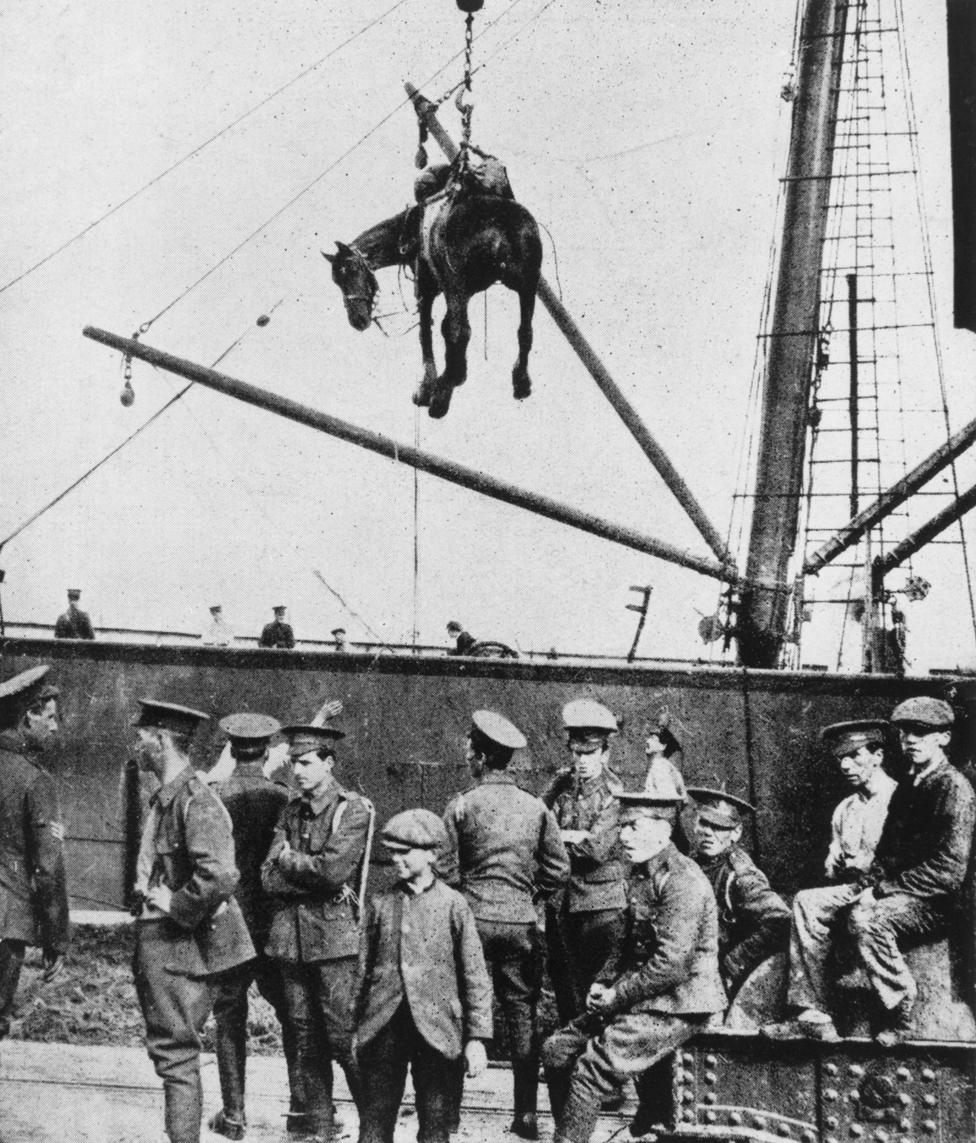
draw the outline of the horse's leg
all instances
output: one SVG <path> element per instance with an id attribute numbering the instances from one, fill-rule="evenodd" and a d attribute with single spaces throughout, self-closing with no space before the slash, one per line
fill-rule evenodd
<path id="1" fill-rule="evenodd" d="M 518 330 L 519 355 L 512 371 L 513 395 L 515 399 L 520 400 L 528 397 L 531 392 L 531 381 L 528 370 L 528 358 L 533 342 L 533 330 L 532 326 L 536 296 L 535 284 L 524 285 L 519 293 L 520 309 L 520 322 Z"/>
<path id="2" fill-rule="evenodd" d="M 453 388 L 464 383 L 466 376 L 466 352 L 471 333 L 467 312 L 467 296 L 460 292 L 445 296 L 447 304 L 447 312 L 442 324 L 442 332 L 445 343 L 445 370 L 437 380 L 435 392 L 430 405 L 429 415 L 434 418 L 443 417 L 449 409 Z"/>
<path id="3" fill-rule="evenodd" d="M 412 398 L 415 405 L 422 407 L 429 407 L 437 381 L 436 365 L 434 358 L 432 338 L 432 307 L 437 290 L 427 274 L 418 266 L 417 292 L 420 342 L 423 362 L 423 377 Z"/>

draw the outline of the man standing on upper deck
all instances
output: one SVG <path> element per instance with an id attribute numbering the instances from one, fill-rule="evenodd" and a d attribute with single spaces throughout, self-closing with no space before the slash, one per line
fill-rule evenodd
<path id="1" fill-rule="evenodd" d="M 291 649 L 295 647 L 295 637 L 291 625 L 286 622 L 287 609 L 285 605 L 277 605 L 272 608 L 275 618 L 271 623 L 266 624 L 262 630 L 259 642 L 260 647 Z"/>
<path id="2" fill-rule="evenodd" d="M 626 871 L 619 839 L 619 780 L 610 769 L 610 737 L 618 732 L 617 720 L 609 709 L 590 699 L 576 699 L 563 706 L 563 720 L 572 765 L 557 775 L 541 798 L 555 815 L 570 862 L 570 884 L 552 898 L 546 910 L 546 931 L 550 971 L 560 1022 L 567 1023 L 584 1011 L 586 997 L 596 975 L 623 935 Z"/>
<path id="3" fill-rule="evenodd" d="M 56 621 L 54 635 L 55 639 L 74 639 L 93 640 L 95 636 L 89 616 L 86 612 L 82 611 L 78 605 L 81 593 L 80 589 L 72 588 L 67 590 L 68 606 L 67 611 L 60 615 Z"/>
<path id="4" fill-rule="evenodd" d="M 565 884 L 569 875 L 569 861 L 554 815 L 539 799 L 520 789 L 507 769 L 515 750 L 526 746 L 525 736 L 503 716 L 489 711 L 475 711 L 467 740 L 466 759 L 477 785 L 449 800 L 444 817 L 448 838 L 443 860 L 443 881 L 462 890 L 472 909 L 496 998 L 504 1016 L 512 1061 L 514 1092 L 514 1117 L 509 1129 L 526 1139 L 538 1138 L 536 1115 L 539 1058 L 535 1024 L 540 981 L 535 900 L 548 898 Z"/>
<path id="5" fill-rule="evenodd" d="M 136 723 L 140 768 L 155 775 L 160 784 L 144 822 L 138 858 L 133 908 L 136 914 L 133 968 L 136 990 L 145 1023 L 147 1050 L 164 1087 L 166 1132 L 171 1143 L 199 1143 L 203 1100 L 199 1061 L 202 1030 L 215 1000 L 214 977 L 253 958 L 254 951 L 241 910 L 232 895 L 238 883 L 230 816 L 211 789 L 197 777 L 190 763 L 189 748 L 192 735 L 207 715 L 175 704 L 143 699 Z"/>
<path id="6" fill-rule="evenodd" d="M 907 939 L 939 939 L 944 935 L 968 868 L 976 816 L 976 797 L 967 779 L 948 762 L 947 751 L 955 715 L 949 703 L 926 696 L 909 699 L 895 707 L 890 720 L 897 727 L 907 768 L 892 795 L 884 828 L 871 866 L 858 883 L 863 888 L 851 910 L 847 924 L 881 1010 L 876 1039 L 886 1046 L 900 1042 L 908 1034 L 917 988 L 900 948 Z"/>
<path id="7" fill-rule="evenodd" d="M 45 664 L 20 673 L 0 684 L 0 1041 L 8 1034 L 26 946 L 39 944 L 43 951 L 44 981 L 49 983 L 59 975 L 69 940 L 69 920 L 63 852 L 64 831 L 54 784 L 49 774 L 39 766 L 40 757 L 58 731 L 57 688 L 45 680 L 50 668 Z"/>

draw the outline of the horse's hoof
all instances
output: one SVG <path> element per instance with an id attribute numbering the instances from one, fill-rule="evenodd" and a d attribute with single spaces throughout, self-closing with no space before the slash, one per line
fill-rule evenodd
<path id="1" fill-rule="evenodd" d="M 449 405 L 442 403 L 432 403 L 428 409 L 428 414 L 431 419 L 442 419 L 448 411 Z"/>
<path id="2" fill-rule="evenodd" d="M 523 400 L 530 396 L 532 389 L 530 378 L 526 378 L 523 380 L 517 380 L 513 381 L 513 397 L 517 400 Z"/>
<path id="3" fill-rule="evenodd" d="M 412 395 L 412 401 L 416 407 L 426 407 L 430 405 L 430 395 L 419 391 L 415 391 Z"/>

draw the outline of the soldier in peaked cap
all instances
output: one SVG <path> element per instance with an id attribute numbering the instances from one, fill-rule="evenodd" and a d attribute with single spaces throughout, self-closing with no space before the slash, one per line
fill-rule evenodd
<path id="1" fill-rule="evenodd" d="M 77 606 L 81 593 L 80 589 L 72 588 L 67 589 L 68 609 L 56 619 L 54 635 L 55 639 L 76 639 L 93 640 L 95 636 L 89 615 Z"/>
<path id="2" fill-rule="evenodd" d="M 426 809 L 409 809 L 395 815 L 382 830 L 382 841 L 391 857 L 397 882 L 371 901 L 360 948 L 360 967 L 356 1009 L 357 1056 L 363 1090 L 359 1143 L 392 1143 L 408 1065 L 412 1071 L 419 1127 L 418 1139 L 431 1143 L 448 1143 L 455 1074 L 463 1062 L 470 1077 L 479 1074 L 488 1063 L 483 1041 L 492 1035 L 491 988 L 473 915 L 463 896 L 436 878 L 437 853 L 448 841 L 442 820 Z"/>
<path id="3" fill-rule="evenodd" d="M 675 783 L 663 780 L 648 793 L 620 794 L 622 847 L 631 864 L 627 887 L 626 926 L 624 939 L 599 972 L 586 1000 L 587 1013 L 548 1038 L 542 1054 L 556 1126 L 555 1143 L 589 1143 L 602 1104 L 617 1095 L 627 1079 L 636 1079 L 641 1103 L 630 1133 L 643 1134 L 654 1115 L 654 1093 L 644 1076 L 656 1063 L 704 1027 L 711 1015 L 724 1009 L 725 998 L 718 970 L 717 910 L 710 885 L 696 863 L 678 851 L 671 839 L 682 798 Z"/>
<path id="4" fill-rule="evenodd" d="M 143 826 L 134 896 L 136 918 L 133 966 L 136 989 L 145 1022 L 148 1053 L 164 1086 L 166 1131 L 171 1143 L 199 1143 L 203 1100 L 199 1069 L 200 1035 L 215 1000 L 215 978 L 254 957 L 254 949 L 241 911 L 233 895 L 239 881 L 230 817 L 214 792 L 194 774 L 188 753 L 192 735 L 208 716 L 190 707 L 142 698 L 136 727 L 140 768 L 155 775 L 160 784 Z"/>
<path id="5" fill-rule="evenodd" d="M 292 1103 L 288 1124 L 290 1134 L 314 1133 L 330 1139 L 335 1126 L 332 1061 L 341 1064 L 358 1107 L 360 1096 L 352 1045 L 352 1013 L 359 939 L 360 891 L 365 880 L 374 809 L 368 800 L 342 787 L 333 776 L 336 744 L 346 735 L 337 726 L 308 724 L 284 726 L 298 790 L 281 813 L 262 872 L 262 885 L 275 901 L 266 953 L 277 961 L 283 977 L 287 1013 L 295 1039 L 295 1059 L 289 1073 Z"/>
<path id="6" fill-rule="evenodd" d="M 567 888 L 554 896 L 546 907 L 546 935 L 550 971 L 560 1022 L 567 1023 L 585 1010 L 585 999 L 597 972 L 622 938 L 626 874 L 619 838 L 619 803 L 620 781 L 610 768 L 611 736 L 617 732 L 617 719 L 606 707 L 590 699 L 567 702 L 562 713 L 571 765 L 559 772 L 541 798 L 557 819 L 570 861 L 570 879 Z"/>
<path id="7" fill-rule="evenodd" d="M 890 720 L 897 729 L 906 768 L 891 797 L 887 817 L 870 867 L 858 883 L 862 891 L 850 911 L 848 925 L 875 996 L 877 1010 L 876 1037 L 884 1046 L 896 1043 L 910 1035 L 917 985 L 901 953 L 906 942 L 938 939 L 946 934 L 952 913 L 960 903 L 971 852 L 976 805 L 973 790 L 966 778 L 949 763 L 947 752 L 955 716 L 948 702 L 920 695 L 897 705 Z"/>
<path id="8" fill-rule="evenodd" d="M 287 608 L 283 605 L 277 605 L 272 608 L 275 619 L 263 627 L 259 642 L 261 647 L 290 649 L 295 647 L 295 638 L 293 629 L 286 619 Z"/>
<path id="9" fill-rule="evenodd" d="M 236 864 L 241 877 L 235 894 L 258 956 L 221 976 L 213 1011 L 216 1024 L 216 1052 L 223 1108 L 208 1120 L 210 1129 L 232 1139 L 242 1139 L 245 1129 L 245 1076 L 247 1048 L 248 991 L 253 981 L 273 1008 L 281 1026 L 283 1050 L 290 1069 L 294 1067 L 294 1038 L 285 1008 L 283 983 L 277 964 L 264 953 L 271 922 L 272 902 L 261 885 L 261 865 L 271 846 L 276 824 L 289 798 L 287 788 L 266 778 L 263 772 L 271 740 L 281 729 L 277 720 L 265 714 L 245 712 L 230 715 L 221 720 L 220 728 L 227 736 L 235 766 L 231 776 L 213 787 L 227 810 L 232 823 Z"/>
<path id="10" fill-rule="evenodd" d="M 570 863 L 554 816 L 541 800 L 520 789 L 507 769 L 515 750 L 526 746 L 525 736 L 503 716 L 491 711 L 474 712 L 467 740 L 466 761 L 478 785 L 450 799 L 443 817 L 449 838 L 443 861 L 444 881 L 462 891 L 472 909 L 497 1000 L 505 1017 L 513 1066 L 514 1114 L 511 1130 L 525 1138 L 537 1138 L 536 1108 L 538 1061 L 535 1021 L 540 986 L 535 901 L 548 899 L 567 882 Z M 456 1110 L 461 1106 L 458 1087 Z"/>
<path id="11" fill-rule="evenodd" d="M 48 679 L 49 666 L 43 665 L 27 670 L 0 684 L 0 1041 L 8 1034 L 22 965 L 27 945 L 38 945 L 43 949 L 44 980 L 49 983 L 58 976 L 70 940 L 63 845 L 64 832 L 54 781 L 40 765 L 41 755 L 58 731 L 57 690 Z"/>
<path id="12" fill-rule="evenodd" d="M 720 788 L 689 787 L 687 792 L 695 802 L 694 857 L 711 884 L 719 910 L 719 965 L 726 993 L 732 997 L 749 973 L 769 956 L 785 947 L 789 927 L 790 911 L 781 897 L 772 890 L 766 877 L 741 845 L 744 815 L 754 813 L 752 805 Z"/>

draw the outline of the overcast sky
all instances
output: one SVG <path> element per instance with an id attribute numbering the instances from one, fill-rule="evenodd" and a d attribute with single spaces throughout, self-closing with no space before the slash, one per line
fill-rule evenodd
<path id="1" fill-rule="evenodd" d="M 540 306 L 536 313 L 532 398 L 516 404 L 509 388 L 518 313 L 514 296 L 499 287 L 473 302 L 469 378 L 444 421 L 432 422 L 409 401 L 421 369 L 409 282 L 381 273 L 385 333 L 352 331 L 320 254 L 410 201 L 417 136 L 401 83 L 408 78 L 437 98 L 460 80 L 464 19 L 451 0 L 359 0 L 355 5 L 308 0 L 254 0 L 246 5 L 0 1 L 0 97 L 4 146 L 2 286 L 67 243 L 63 251 L 0 292 L 3 355 L 0 538 L 9 534 L 169 400 L 185 383 L 136 362 L 134 406 L 122 408 L 119 356 L 80 337 L 86 323 L 128 335 L 150 320 L 144 342 L 207 365 L 242 338 L 219 367 L 229 374 L 706 555 L 707 549 Z M 546 228 L 544 273 L 723 534 L 728 529 L 746 429 L 751 376 L 790 117 L 779 91 L 789 72 L 795 11 L 787 0 L 740 5 L 692 0 L 488 0 L 476 21 L 474 142 L 504 159 L 517 194 Z M 288 604 L 298 637 L 324 637 L 340 622 L 354 639 L 409 640 L 416 619 L 421 642 L 444 642 L 444 622 L 457 617 L 476 635 L 523 647 L 625 654 L 634 631 L 632 583 L 655 587 L 641 651 L 653 655 L 708 655 L 695 634 L 699 617 L 716 609 L 717 583 L 421 475 L 407 468 L 196 387 L 103 468 L 0 552 L 6 620 L 54 622 L 68 586 L 78 586 L 96 625 L 201 630 L 214 602 L 243 633 L 257 632 L 276 603 Z M 909 35 L 946 371 L 956 428 L 972 417 L 973 334 L 951 330 L 948 170 L 942 4 L 911 5 Z M 975 660 L 957 548 L 940 548 L 916 567 L 934 583 L 929 602 L 909 612 L 916 669 Z M 908 440 L 912 465 L 939 442 Z M 442 118 L 456 135 L 459 116 L 448 102 Z"/>

